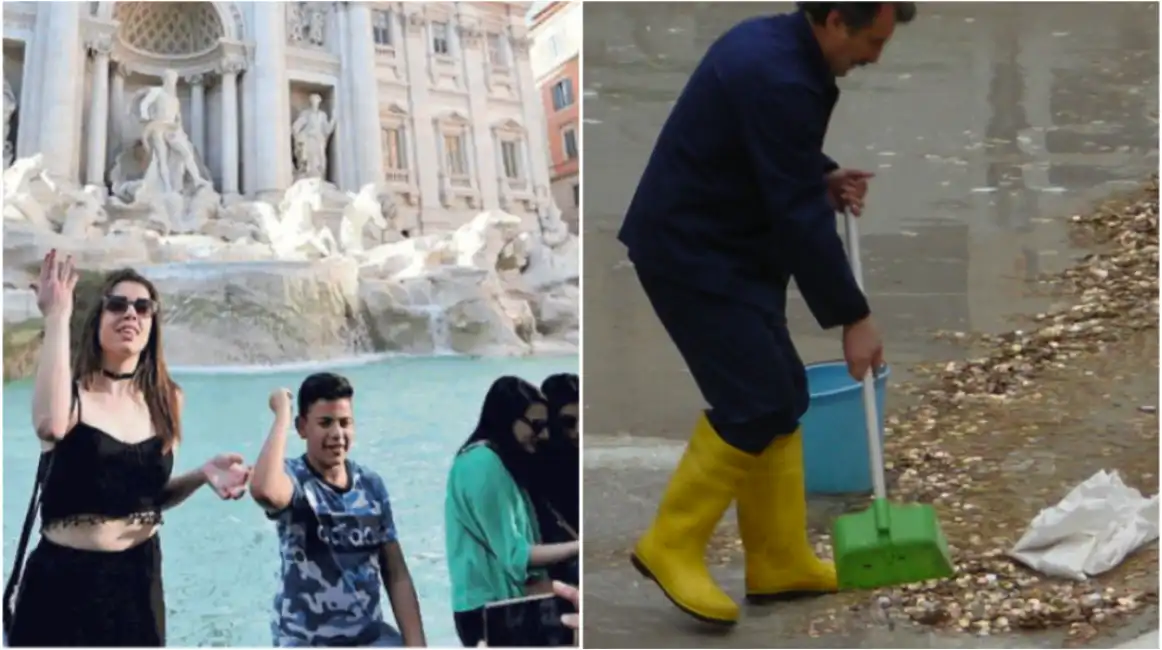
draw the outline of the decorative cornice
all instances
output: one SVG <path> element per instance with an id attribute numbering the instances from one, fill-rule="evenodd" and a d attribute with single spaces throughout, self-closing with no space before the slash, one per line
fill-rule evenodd
<path id="1" fill-rule="evenodd" d="M 109 33 L 98 33 L 90 36 L 86 43 L 86 47 L 95 55 L 110 55 L 113 49 L 113 35 Z"/>
<path id="2" fill-rule="evenodd" d="M 483 37 L 483 32 L 474 25 L 462 25 L 457 26 L 457 30 L 461 43 L 466 47 L 474 47 L 480 44 Z"/>
<path id="3" fill-rule="evenodd" d="M 246 61 L 240 57 L 230 57 L 224 59 L 218 63 L 215 69 L 220 75 L 233 74 L 238 74 L 242 72 L 246 69 Z"/>

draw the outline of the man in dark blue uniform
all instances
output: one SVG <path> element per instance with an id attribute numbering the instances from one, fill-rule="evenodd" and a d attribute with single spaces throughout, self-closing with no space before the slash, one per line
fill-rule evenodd
<path id="1" fill-rule="evenodd" d="M 856 67 L 876 62 L 898 23 L 909 23 L 915 15 L 914 2 L 804 2 L 795 13 L 752 19 L 737 25 L 713 44 L 691 77 L 662 130 L 619 233 L 646 294 L 709 404 L 661 500 L 655 521 L 636 546 L 632 560 L 639 571 L 656 582 L 675 605 L 698 620 L 733 625 L 740 608 L 711 578 L 703 557 L 710 536 L 730 503 L 737 498 L 738 523 L 746 553 L 747 598 L 762 601 L 836 590 L 834 566 L 817 559 L 808 540 L 799 419 L 809 405 L 805 369 L 791 341 L 785 317 L 787 287 L 792 276 L 821 328 L 843 327 L 843 352 L 852 376 L 858 378 L 882 362 L 882 342 L 865 297 L 854 278 L 834 221 L 836 211 L 861 212 L 870 173 L 842 169 L 821 150 L 838 91 L 834 80 Z"/>

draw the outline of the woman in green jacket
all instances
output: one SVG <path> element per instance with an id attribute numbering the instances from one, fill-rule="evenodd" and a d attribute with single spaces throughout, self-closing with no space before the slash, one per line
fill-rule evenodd
<path id="1" fill-rule="evenodd" d="M 485 604 L 537 593 L 549 593 L 552 588 L 545 568 L 575 558 L 579 552 L 579 541 L 542 545 L 535 509 L 528 487 L 532 484 L 539 445 L 547 439 L 548 408 L 545 398 L 535 386 L 514 376 L 497 378 L 486 395 L 478 425 L 457 454 L 449 474 L 445 507 L 446 548 L 452 591 L 452 603 L 458 635 L 465 647 L 476 647 L 484 638 L 483 612 Z"/>

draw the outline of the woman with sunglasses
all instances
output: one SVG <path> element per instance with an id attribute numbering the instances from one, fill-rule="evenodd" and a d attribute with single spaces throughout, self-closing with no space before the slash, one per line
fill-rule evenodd
<path id="1" fill-rule="evenodd" d="M 579 430 L 579 379 L 577 374 L 563 373 L 552 375 L 544 380 L 541 389 L 546 398 L 548 407 L 548 440 L 542 447 L 538 464 L 536 488 L 533 492 L 540 529 L 545 542 L 571 541 L 579 538 L 580 477 Z M 570 584 L 578 584 L 578 564 L 575 560 L 550 567 L 551 578 Z"/>
<path id="2" fill-rule="evenodd" d="M 174 457 L 182 438 L 182 393 L 165 366 L 157 289 L 134 270 L 114 271 L 106 277 L 99 302 L 85 316 L 74 360 L 70 369 L 70 325 L 78 276 L 70 258 L 61 261 L 54 250 L 44 260 L 36 292 L 45 327 L 34 385 L 33 421 L 45 455 L 42 459 L 41 539 L 29 557 L 22 576 L 15 566 L 12 579 L 21 581 L 8 628 L 10 646 L 163 646 L 165 642 L 165 610 L 162 589 L 159 531 L 163 511 L 183 501 L 207 483 L 225 500 L 242 497 L 249 472 L 237 454 L 218 455 L 197 470 L 173 477 Z"/>
<path id="3" fill-rule="evenodd" d="M 548 405 L 538 388 L 517 377 L 505 376 L 494 381 L 485 398 L 479 422 L 454 459 L 448 478 L 445 507 L 446 551 L 451 582 L 453 611 L 458 634 L 465 647 L 474 647 L 484 640 L 484 608 L 487 603 L 553 591 L 545 568 L 578 557 L 579 541 L 543 544 L 530 491 L 540 446 L 547 440 Z"/>

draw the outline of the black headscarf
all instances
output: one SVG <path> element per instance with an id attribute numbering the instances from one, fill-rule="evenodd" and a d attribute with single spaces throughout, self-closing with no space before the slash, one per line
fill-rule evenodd
<path id="1" fill-rule="evenodd" d="M 500 458 L 508 471 L 518 485 L 532 491 L 538 454 L 531 454 L 519 444 L 514 433 L 514 424 L 525 416 L 529 406 L 539 403 L 547 405 L 545 398 L 535 386 L 525 380 L 512 376 L 503 376 L 494 381 L 485 397 L 479 421 L 474 431 L 462 446 L 460 452 L 477 442 L 487 442 L 489 446 Z"/>
<path id="2" fill-rule="evenodd" d="M 567 424 L 562 418 L 561 409 L 570 404 L 579 404 L 579 378 L 577 374 L 563 373 L 550 376 L 542 384 L 542 391 L 548 401 L 549 443 L 545 446 L 538 472 L 538 492 L 561 516 L 574 531 L 579 531 L 579 501 L 580 457 L 578 443 L 568 437 L 566 432 Z"/>

